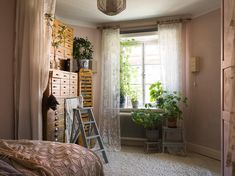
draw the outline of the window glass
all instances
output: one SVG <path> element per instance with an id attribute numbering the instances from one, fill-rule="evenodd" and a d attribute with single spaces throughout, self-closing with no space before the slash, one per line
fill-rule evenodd
<path id="1" fill-rule="evenodd" d="M 150 102 L 149 88 L 151 84 L 152 84 L 158 81 L 162 81 L 162 70 L 161 61 L 159 55 L 159 51 L 157 39 L 157 35 L 155 35 L 154 38 L 148 37 L 148 39 L 141 41 L 137 41 L 135 45 L 132 48 L 130 53 L 129 54 L 129 63 L 131 72 L 130 75 L 130 80 L 129 85 L 130 83 L 131 90 L 134 90 L 138 92 L 138 97 L 139 105 L 143 107 L 144 105 L 145 104 Z M 127 107 L 131 107 L 131 97 L 127 95 Z"/>

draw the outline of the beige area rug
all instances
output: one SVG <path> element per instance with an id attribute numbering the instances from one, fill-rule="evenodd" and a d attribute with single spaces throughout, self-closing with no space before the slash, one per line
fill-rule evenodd
<path id="1" fill-rule="evenodd" d="M 108 152 L 109 164 L 104 165 L 105 176 L 220 176 L 220 162 L 197 154 L 190 153 L 185 157 L 166 154 L 161 153 L 149 154 L 145 154 L 141 149 L 126 147 L 120 152 Z"/>

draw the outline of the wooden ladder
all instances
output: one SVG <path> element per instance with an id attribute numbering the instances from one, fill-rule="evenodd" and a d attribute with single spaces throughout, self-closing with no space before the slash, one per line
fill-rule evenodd
<path id="1" fill-rule="evenodd" d="M 108 159 L 106 153 L 101 136 L 100 135 L 98 127 L 94 117 L 93 110 L 93 108 L 91 107 L 86 107 L 82 108 L 79 108 L 73 109 L 74 113 L 72 129 L 72 132 L 75 131 L 75 133 L 74 138 L 69 141 L 72 143 L 77 143 L 75 142 L 79 139 L 78 138 L 81 131 L 82 140 L 84 147 L 88 148 L 90 149 L 91 144 L 91 140 L 93 139 L 97 139 L 99 146 L 99 148 L 97 149 L 91 149 L 93 151 L 96 153 L 97 153 L 101 152 L 104 159 L 105 163 L 108 163 Z M 83 119 L 82 114 L 88 114 L 88 117 L 86 121 L 84 120 Z M 75 130 L 76 124 L 74 123 L 78 123 L 78 129 Z M 86 132 L 85 128 L 87 127 L 88 125 L 88 131 Z"/>

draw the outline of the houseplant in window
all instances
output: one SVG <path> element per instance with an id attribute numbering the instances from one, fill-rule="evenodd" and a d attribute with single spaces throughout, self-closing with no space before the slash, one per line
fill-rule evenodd
<path id="1" fill-rule="evenodd" d="M 177 125 L 177 119 L 181 119 L 182 118 L 182 114 L 181 105 L 187 105 L 187 98 L 183 96 L 178 92 L 174 91 L 173 92 L 164 90 L 161 82 L 157 82 L 153 84 L 152 84 L 149 89 L 150 91 L 150 95 L 151 101 L 157 102 L 156 103 L 156 107 L 164 111 L 164 116 L 168 121 L 168 127 L 170 127 L 175 128 Z"/>
<path id="2" fill-rule="evenodd" d="M 92 58 L 93 50 L 93 46 L 91 42 L 86 38 L 75 37 L 73 43 L 73 58 L 77 60 L 78 68 L 86 68 L 86 70 L 89 66 L 89 62 Z"/>
<path id="3" fill-rule="evenodd" d="M 131 100 L 132 106 L 134 109 L 138 108 L 139 103 L 138 99 L 139 95 L 138 97 L 138 91 L 134 90 L 132 90 L 131 93 L 130 98 L 131 96 Z"/>
<path id="4" fill-rule="evenodd" d="M 167 92 L 163 89 L 162 83 L 158 81 L 158 82 L 151 84 L 149 88 L 150 92 L 150 101 L 153 102 L 157 103 L 158 104 L 158 108 L 161 108 L 163 101 L 163 94 Z"/>
<path id="5" fill-rule="evenodd" d="M 146 136 L 149 142 L 150 141 L 158 141 L 159 137 L 159 127 L 161 126 L 163 118 L 163 114 L 160 112 L 155 111 L 157 110 L 150 109 L 149 107 L 145 109 L 138 109 L 133 111 L 131 115 L 133 122 L 139 125 L 142 125 L 146 130 Z"/>
<path id="6" fill-rule="evenodd" d="M 177 127 L 177 119 L 182 119 L 182 113 L 181 106 L 183 105 L 187 105 L 187 98 L 183 96 L 178 92 L 175 91 L 173 92 L 166 91 L 163 95 L 163 100 L 161 106 L 160 106 L 163 111 L 164 111 L 164 115 L 168 120 L 168 127 L 174 128 Z"/>

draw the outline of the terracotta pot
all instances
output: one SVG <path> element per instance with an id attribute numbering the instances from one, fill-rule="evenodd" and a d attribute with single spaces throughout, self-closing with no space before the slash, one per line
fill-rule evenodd
<path id="1" fill-rule="evenodd" d="M 177 118 L 175 117 L 168 117 L 167 126 L 170 128 L 177 128 Z"/>

